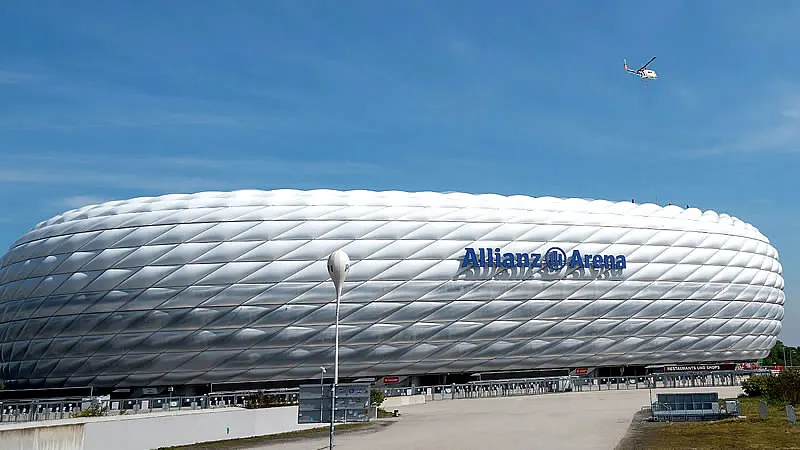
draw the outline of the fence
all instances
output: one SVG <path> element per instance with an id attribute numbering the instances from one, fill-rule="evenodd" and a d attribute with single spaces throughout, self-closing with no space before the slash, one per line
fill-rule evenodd
<path id="1" fill-rule="evenodd" d="M 274 406 L 288 406 L 297 404 L 298 389 L 281 389 L 280 390 L 244 391 L 217 393 L 198 396 L 175 396 L 131 399 L 112 400 L 107 397 L 79 397 L 48 399 L 37 399 L 25 401 L 0 402 L 0 423 L 9 422 L 22 422 L 65 419 L 72 417 L 88 409 L 94 404 L 100 407 L 104 415 L 137 414 L 165 411 L 172 411 L 234 407 L 247 407 L 252 395 L 261 392 L 272 399 Z"/>
<path id="2" fill-rule="evenodd" d="M 655 374 L 646 376 L 604 377 L 566 376 L 470 382 L 465 384 L 456 384 L 421 387 L 378 388 L 388 397 L 418 395 L 425 395 L 427 401 L 463 398 L 497 397 L 574 391 L 583 392 L 606 390 L 620 390 L 658 388 L 682 388 L 739 386 L 741 381 L 754 374 L 770 374 L 762 371 L 720 371 L 711 372 Z"/>
<path id="3" fill-rule="evenodd" d="M 645 376 L 615 377 L 575 377 L 575 390 L 580 392 L 587 391 L 614 390 L 672 388 L 684 388 L 736 386 L 740 386 L 742 381 L 753 375 L 770 375 L 769 371 L 752 371 L 687 372 L 665 373 L 653 374 Z"/>
<path id="4" fill-rule="evenodd" d="M 770 374 L 770 371 L 721 371 L 702 373 L 675 373 L 628 377 L 594 377 L 572 376 L 530 378 L 471 382 L 463 384 L 454 384 L 418 387 L 376 388 L 389 397 L 425 395 L 426 401 L 450 400 L 469 398 L 486 398 L 537 395 L 562 392 L 586 392 L 604 390 L 613 390 L 739 386 L 742 380 L 754 374 Z M 252 395 L 260 392 L 272 399 L 274 406 L 297 405 L 299 389 L 256 390 L 214 393 L 198 396 L 176 396 L 113 400 L 102 398 L 81 397 L 5 402 L 0 402 L 0 422 L 22 422 L 61 419 L 68 418 L 89 408 L 93 401 L 98 402 L 106 415 L 139 414 L 160 411 L 207 409 L 230 407 L 247 407 Z"/>
<path id="5" fill-rule="evenodd" d="M 419 395 L 425 395 L 427 401 L 470 398 L 485 398 L 519 396 L 572 391 L 574 386 L 574 377 L 565 376 L 560 377 L 525 378 L 517 379 L 472 382 L 464 384 L 453 384 L 419 387 L 397 388 L 378 388 L 388 397 Z"/>

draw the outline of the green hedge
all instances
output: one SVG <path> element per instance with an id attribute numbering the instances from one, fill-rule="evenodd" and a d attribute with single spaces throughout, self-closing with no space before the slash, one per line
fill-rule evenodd
<path id="1" fill-rule="evenodd" d="M 785 369 L 776 376 L 762 375 L 756 376 L 752 376 L 742 382 L 742 387 L 745 395 L 749 397 L 763 397 L 773 403 L 784 403 L 797 406 L 800 402 L 800 370 L 794 369 Z"/>

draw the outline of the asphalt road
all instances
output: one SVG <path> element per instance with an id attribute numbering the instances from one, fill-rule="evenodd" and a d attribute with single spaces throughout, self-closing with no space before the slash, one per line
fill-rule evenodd
<path id="1" fill-rule="evenodd" d="M 400 408 L 401 417 L 397 419 L 382 419 L 365 430 L 344 432 L 336 436 L 336 450 L 404 450 L 427 449 L 437 450 L 454 449 L 508 450 L 555 449 L 613 449 L 625 435 L 634 414 L 649 403 L 648 389 L 634 390 L 569 393 L 507 398 L 448 400 Z M 316 450 L 328 447 L 328 438 L 319 437 L 264 444 L 250 448 L 268 450 Z M 718 392 L 721 397 L 734 397 L 742 391 L 737 387 L 686 389 L 660 389 L 656 392 Z"/>

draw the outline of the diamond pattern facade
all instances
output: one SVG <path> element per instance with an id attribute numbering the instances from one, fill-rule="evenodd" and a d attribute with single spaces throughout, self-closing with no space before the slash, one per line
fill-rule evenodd
<path id="1" fill-rule="evenodd" d="M 174 195 L 111 202 L 70 211 L 39 224 L 13 244 L 0 265 L 0 377 L 20 387 L 174 385 L 256 380 L 303 379 L 318 376 L 320 366 L 333 361 L 334 290 L 324 263 L 331 251 L 344 248 L 353 262 L 342 296 L 341 372 L 344 377 L 753 359 L 766 356 L 780 333 L 785 292 L 777 252 L 757 229 L 729 215 L 672 206 L 516 196 L 395 192 L 278 190 Z M 520 273 L 504 268 L 466 269 L 460 265 L 466 247 L 499 248 L 509 252 L 542 252 L 554 245 L 587 253 L 625 255 L 628 267 L 617 273 L 565 269 L 555 274 L 536 269 Z"/>

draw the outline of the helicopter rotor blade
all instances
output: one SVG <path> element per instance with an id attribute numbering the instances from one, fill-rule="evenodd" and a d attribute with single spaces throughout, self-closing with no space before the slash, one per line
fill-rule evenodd
<path id="1" fill-rule="evenodd" d="M 656 56 L 654 56 L 644 65 L 639 69 L 640 71 L 643 70 L 651 63 L 656 59 Z"/>

